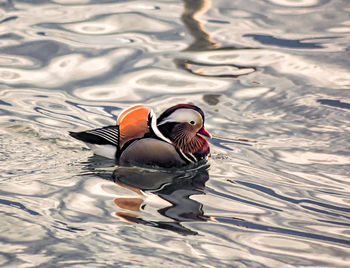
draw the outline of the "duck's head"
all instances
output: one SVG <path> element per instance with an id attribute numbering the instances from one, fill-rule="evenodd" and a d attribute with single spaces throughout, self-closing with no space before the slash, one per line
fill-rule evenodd
<path id="1" fill-rule="evenodd" d="M 179 104 L 165 110 L 157 119 L 157 126 L 161 133 L 171 141 L 174 145 L 185 153 L 205 155 L 209 154 L 209 143 L 205 137 L 211 138 L 211 134 L 205 129 L 204 125 L 205 117 L 203 111 L 197 106 L 189 104 Z"/>

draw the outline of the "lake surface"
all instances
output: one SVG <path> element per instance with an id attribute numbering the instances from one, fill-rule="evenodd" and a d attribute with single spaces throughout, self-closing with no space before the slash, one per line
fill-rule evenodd
<path id="1" fill-rule="evenodd" d="M 232 0 L 137 1 L 51 0 L 22 1 L 0 0 L 0 266 L 5 267 L 350 267 L 350 4 L 348 0 Z M 158 114 L 173 104 L 191 102 L 201 107 L 206 115 L 206 127 L 212 133 L 210 166 L 186 172 L 163 173 L 152 170 L 140 170 L 115 167 L 113 162 L 94 156 L 88 148 L 68 135 L 68 131 L 77 131 L 113 124 L 121 110 L 136 103 L 144 103 Z"/>

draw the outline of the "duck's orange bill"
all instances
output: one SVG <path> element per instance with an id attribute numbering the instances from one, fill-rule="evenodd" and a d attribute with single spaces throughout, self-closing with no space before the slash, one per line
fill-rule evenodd
<path id="1" fill-rule="evenodd" d="M 212 135 L 206 130 L 204 126 L 198 131 L 198 133 L 203 135 L 209 138 L 212 138 Z"/>

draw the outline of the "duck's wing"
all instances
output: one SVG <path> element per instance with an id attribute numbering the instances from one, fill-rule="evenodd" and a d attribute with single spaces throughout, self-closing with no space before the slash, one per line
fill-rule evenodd
<path id="1" fill-rule="evenodd" d="M 96 154 L 111 158 L 115 158 L 124 149 L 123 147 L 128 141 L 135 140 L 142 138 L 148 133 L 152 133 L 151 134 L 166 142 L 171 143 L 171 141 L 162 135 L 156 124 L 157 119 L 153 111 L 150 109 L 142 105 L 136 105 L 122 111 L 118 118 L 116 126 L 111 126 L 79 132 L 70 132 L 71 136 L 86 143 Z"/>
<path id="2" fill-rule="evenodd" d="M 148 117 L 151 110 L 147 108 L 142 105 L 137 105 L 129 108 L 121 112 L 118 118 L 116 126 L 109 126 L 85 131 L 79 132 L 70 132 L 69 134 L 73 137 L 84 142 L 92 144 L 104 145 L 106 144 L 113 145 L 119 148 L 121 148 L 124 143 L 132 139 L 143 137 L 145 133 L 149 132 L 148 123 Z"/>
<path id="3" fill-rule="evenodd" d="M 86 143 L 87 146 L 93 150 L 95 154 L 103 156 L 111 159 L 115 159 L 117 152 L 119 149 L 119 126 L 109 126 L 105 127 L 86 131 L 78 132 L 70 132 L 69 134 L 73 137 Z"/>
<path id="4" fill-rule="evenodd" d="M 101 128 L 86 131 L 78 132 L 69 132 L 70 136 L 71 136 L 86 143 L 101 145 L 113 145 L 117 147 L 119 147 L 119 127 L 117 126 L 109 126 Z"/>
<path id="5" fill-rule="evenodd" d="M 125 143 L 133 139 L 142 138 L 146 133 L 150 132 L 149 125 L 149 118 L 151 114 L 153 114 L 152 110 L 142 105 L 137 105 L 129 108 L 121 112 L 118 118 L 117 123 L 119 127 L 119 147 L 122 148 Z"/>

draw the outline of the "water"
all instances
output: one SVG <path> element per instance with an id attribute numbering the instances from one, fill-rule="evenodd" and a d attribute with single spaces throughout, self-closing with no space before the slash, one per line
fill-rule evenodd
<path id="1" fill-rule="evenodd" d="M 350 6 L 347 0 L 328 0 L 204 1 L 92 1 L 86 0 L 26 1 L 2 0 L 0 16 L 0 184 L 0 265 L 4 267 L 326 267 L 350 267 L 350 156 L 349 152 L 350 86 L 349 56 L 350 32 Z M 193 102 L 205 111 L 207 127 L 215 137 L 211 142 L 212 155 L 209 167 L 172 174 L 143 170 L 115 168 L 112 162 L 95 156 L 81 143 L 68 136 L 68 131 L 81 130 L 115 123 L 116 116 L 124 108 L 135 103 L 144 103 L 158 113 L 179 102 Z"/>

